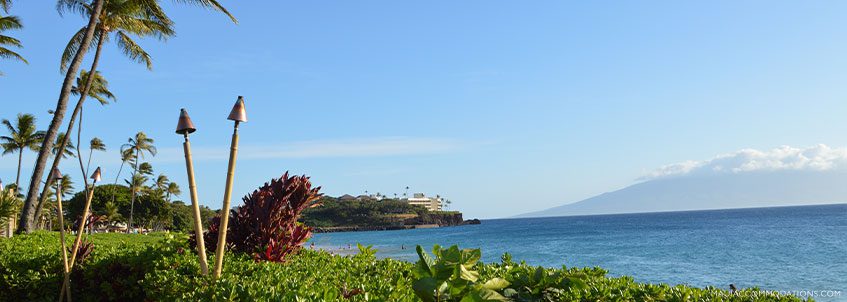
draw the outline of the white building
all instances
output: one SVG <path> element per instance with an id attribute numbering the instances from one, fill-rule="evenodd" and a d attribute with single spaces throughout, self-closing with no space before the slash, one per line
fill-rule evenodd
<path id="1" fill-rule="evenodd" d="M 416 193 L 410 198 L 405 199 L 409 204 L 414 205 L 419 205 L 424 207 L 430 211 L 441 211 L 443 204 L 443 200 L 440 196 L 436 195 L 436 197 L 426 197 L 424 193 Z"/>

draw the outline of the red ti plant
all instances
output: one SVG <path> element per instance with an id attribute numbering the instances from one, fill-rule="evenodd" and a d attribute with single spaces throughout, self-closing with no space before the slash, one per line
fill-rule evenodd
<path id="1" fill-rule="evenodd" d="M 286 256 L 300 249 L 302 244 L 311 237 L 312 228 L 298 222 L 300 215 L 305 209 L 318 206 L 318 199 L 323 195 L 319 193 L 320 187 L 313 188 L 309 178 L 304 175 L 289 177 L 287 171 L 281 178 L 272 180 L 242 199 L 244 204 L 230 211 L 230 220 L 226 246 L 234 251 L 251 254 L 254 259 L 277 262 L 283 262 Z M 207 248 L 214 248 L 217 244 L 219 225 L 220 220 L 216 217 L 211 223 L 204 237 Z"/>

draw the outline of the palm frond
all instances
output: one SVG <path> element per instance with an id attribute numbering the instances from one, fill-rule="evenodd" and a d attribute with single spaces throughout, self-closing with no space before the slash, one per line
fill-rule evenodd
<path id="1" fill-rule="evenodd" d="M 95 137 L 91 139 L 90 144 L 89 146 L 91 150 L 105 151 L 106 150 L 106 146 L 104 142 L 100 139 L 96 137 Z"/>
<path id="2" fill-rule="evenodd" d="M 108 82 L 99 71 L 95 71 L 91 79 L 92 81 L 89 86 L 87 96 L 97 99 L 101 105 L 105 105 L 109 103 L 109 100 L 116 101 L 115 97 L 108 89 Z M 72 93 L 75 95 L 80 95 L 82 88 L 80 87 L 85 87 L 88 83 L 89 76 L 91 76 L 89 72 L 85 70 L 81 70 L 80 75 L 76 80 L 76 85 L 72 87 Z"/>
<path id="3" fill-rule="evenodd" d="M 137 44 L 127 35 L 122 31 L 116 31 L 117 40 L 117 44 L 124 54 L 132 60 L 137 62 L 146 64 L 147 70 L 152 70 L 152 59 L 149 54 L 145 51 Z"/>
<path id="4" fill-rule="evenodd" d="M 84 1 L 80 0 L 58 0 L 56 5 L 56 9 L 61 17 L 67 12 L 75 13 L 85 17 L 90 15 L 92 10 L 90 5 Z"/>
<path id="5" fill-rule="evenodd" d="M 21 41 L 15 38 L 10 37 L 8 36 L 0 35 L 0 45 L 6 45 L 19 48 L 23 47 Z"/>
<path id="6" fill-rule="evenodd" d="M 28 64 L 28 61 L 19 54 L 6 48 L 0 47 L 0 57 L 14 59 L 18 60 L 24 63 Z"/>
<path id="7" fill-rule="evenodd" d="M 237 24 L 238 20 L 225 8 L 216 0 L 172 0 L 176 3 L 198 6 L 211 9 L 217 11 L 221 12 L 231 19 L 232 22 Z"/>
<path id="8" fill-rule="evenodd" d="M 72 36 L 65 48 L 62 55 L 60 65 L 60 72 L 64 73 L 67 72 L 68 65 L 75 56 L 79 50 L 83 41 L 87 27 L 83 27 Z M 94 34 L 94 38 L 92 39 L 90 44 L 90 48 L 95 48 L 100 41 L 103 37 L 101 31 L 97 30 Z"/>
<path id="9" fill-rule="evenodd" d="M 2 123 L 12 135 L 15 135 L 17 133 L 17 129 L 15 129 L 15 128 L 8 119 L 4 119 L 3 118 Z"/>
<path id="10" fill-rule="evenodd" d="M 0 31 L 19 29 L 23 28 L 23 26 L 21 22 L 19 17 L 15 16 L 2 16 L 4 17 L 0 17 Z"/>

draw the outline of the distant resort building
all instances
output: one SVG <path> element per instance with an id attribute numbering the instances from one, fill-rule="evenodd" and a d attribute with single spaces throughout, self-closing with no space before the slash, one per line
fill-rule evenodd
<path id="1" fill-rule="evenodd" d="M 405 199 L 409 204 L 414 205 L 419 205 L 424 207 L 430 211 L 441 211 L 443 206 L 443 199 L 438 195 L 435 197 L 426 197 L 424 193 L 414 193 L 413 197 Z"/>
<path id="2" fill-rule="evenodd" d="M 444 206 L 445 201 L 439 194 L 434 197 L 428 197 L 423 193 L 414 193 L 412 197 L 409 198 L 405 197 L 399 198 L 398 200 L 406 202 L 412 205 L 418 205 L 423 207 L 430 211 L 442 211 Z M 386 195 L 378 193 L 367 195 L 363 194 L 358 196 L 353 196 L 349 194 L 345 194 L 339 197 L 338 200 L 343 201 L 379 201 L 385 199 L 389 199 Z"/>

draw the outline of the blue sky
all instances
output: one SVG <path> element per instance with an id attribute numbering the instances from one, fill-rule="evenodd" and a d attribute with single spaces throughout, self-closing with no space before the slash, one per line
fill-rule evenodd
<path id="1" fill-rule="evenodd" d="M 504 217 L 576 201 L 629 185 L 663 165 L 690 160 L 701 160 L 745 148 L 770 149 L 782 146 L 845 146 L 847 108 L 844 72 L 847 68 L 847 22 L 843 17 L 847 2 L 742 1 L 680 2 L 450 1 L 404 2 L 392 1 L 222 1 L 241 22 L 235 26 L 221 15 L 193 7 L 167 5 L 178 35 L 165 43 L 145 39 L 142 44 L 154 58 L 153 72 L 122 57 L 114 45 L 107 45 L 100 66 L 119 102 L 105 107 L 86 103 L 84 141 L 95 135 L 107 142 L 109 153 L 95 153 L 94 162 L 104 167 L 104 177 L 112 182 L 120 162 L 117 147 L 139 130 L 154 138 L 161 154 L 149 160 L 156 170 L 187 188 L 179 136 L 173 133 L 180 107 L 187 108 L 199 130 L 192 137 L 201 203 L 220 208 L 231 125 L 225 118 L 238 94 L 245 96 L 250 121 L 243 125 L 234 196 L 238 197 L 285 171 L 307 175 L 329 195 L 364 192 L 403 193 L 406 185 L 413 191 L 444 195 L 469 217 Z M 31 64 L 1 61 L 4 119 L 23 111 L 36 114 L 45 129 L 60 88 L 59 57 L 71 34 L 85 24 L 81 17 L 56 14 L 53 1 L 17 1 L 10 13 L 21 17 L 26 29 L 10 33 L 26 44 L 21 52 Z M 0 157 L 0 177 L 7 183 L 14 179 L 15 156 Z M 34 155 L 26 156 L 22 177 L 28 180 Z M 62 170 L 78 175 L 74 161 L 66 161 Z"/>

